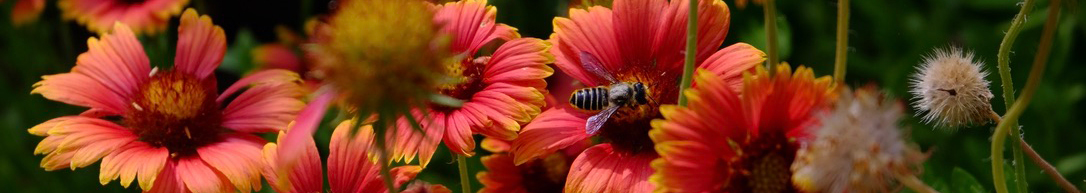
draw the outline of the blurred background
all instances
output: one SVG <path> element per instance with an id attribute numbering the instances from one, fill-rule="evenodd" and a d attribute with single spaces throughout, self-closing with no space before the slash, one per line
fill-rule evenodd
<path id="1" fill-rule="evenodd" d="M 54 1 L 47 1 L 44 11 L 36 21 L 16 27 L 11 24 L 10 14 L 15 1 L 0 1 L 0 155 L 0 192 L 139 192 L 137 187 L 123 188 L 115 182 L 103 186 L 98 183 L 98 164 L 75 170 L 45 171 L 38 166 L 42 156 L 33 154 L 34 148 L 42 138 L 28 134 L 26 129 L 54 117 L 77 114 L 85 109 L 47 100 L 40 96 L 29 94 L 33 84 L 43 75 L 68 72 L 75 63 L 76 56 L 87 50 L 86 39 L 95 35 L 73 21 L 62 19 Z M 1013 15 L 1019 11 L 1018 0 L 925 0 L 901 1 L 857 0 L 852 2 L 847 83 L 852 86 L 877 85 L 895 97 L 907 102 L 912 96 L 907 93 L 909 79 L 923 56 L 938 47 L 959 46 L 975 52 L 976 58 L 984 62 L 996 97 L 991 102 L 998 113 L 1005 112 L 996 65 L 996 52 Z M 1086 57 L 1086 14 L 1079 14 L 1083 7 L 1077 0 L 1065 2 L 1048 68 L 1032 103 L 1020 120 L 1026 139 L 1043 156 L 1081 189 L 1086 187 L 1086 140 L 1079 137 L 1086 137 L 1086 104 L 1081 102 L 1086 93 L 1086 66 L 1081 65 Z M 305 22 L 328 11 L 329 2 L 325 0 L 286 1 L 231 0 L 227 1 L 193 0 L 188 6 L 212 17 L 215 23 L 225 29 L 230 47 L 221 67 L 214 74 L 226 85 L 256 67 L 253 50 L 267 43 L 284 42 L 284 30 L 303 38 Z M 948 130 L 937 130 L 920 123 L 918 117 L 909 117 L 901 123 L 910 129 L 910 138 L 931 154 L 922 175 L 924 181 L 945 192 L 986 192 L 992 190 L 990 168 L 990 135 L 994 125 Z M 782 61 L 813 67 L 818 75 L 832 75 L 836 8 L 836 0 L 778 0 L 778 9 Z M 552 33 L 551 18 L 565 15 L 570 6 L 568 1 L 528 0 L 490 0 L 498 9 L 498 21 L 518 28 L 522 36 L 546 38 Z M 1010 55 L 1015 87 L 1020 90 L 1024 84 L 1039 40 L 1048 1 L 1040 1 L 1030 15 Z M 744 41 L 764 49 L 763 8 L 753 3 L 741 8 L 732 0 L 725 0 L 731 10 L 731 25 L 725 45 Z M 454 158 L 442 146 L 431 165 L 419 175 L 420 179 L 460 190 Z M 172 62 L 178 20 L 174 18 L 164 34 L 141 38 L 153 65 L 167 65 Z M 1031 192 L 1055 192 L 1060 191 L 1033 163 L 1026 163 Z M 324 123 L 316 136 L 322 154 L 326 155 L 331 123 Z M 487 152 L 479 148 L 477 155 L 470 159 L 471 176 L 484 168 L 478 161 Z M 473 178 L 473 188 L 478 189 L 482 186 Z M 266 184 L 263 192 L 272 192 Z"/>

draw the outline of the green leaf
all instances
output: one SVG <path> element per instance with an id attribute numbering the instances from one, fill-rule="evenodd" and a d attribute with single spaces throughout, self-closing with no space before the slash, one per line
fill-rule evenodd
<path id="1" fill-rule="evenodd" d="M 949 192 L 988 192 L 984 189 L 983 185 L 978 182 L 975 177 L 963 169 L 955 167 L 951 173 L 950 186 L 954 190 Z"/>
<path id="2" fill-rule="evenodd" d="M 236 74 L 243 74 L 253 68 L 252 57 L 252 49 L 257 46 L 259 42 L 255 38 L 251 31 L 245 29 L 241 29 L 236 36 L 234 41 L 227 51 L 223 59 L 220 69 L 226 71 Z"/>

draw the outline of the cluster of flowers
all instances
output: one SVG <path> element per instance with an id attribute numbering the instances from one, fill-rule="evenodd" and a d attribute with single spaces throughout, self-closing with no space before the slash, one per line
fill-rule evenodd
<path id="1" fill-rule="evenodd" d="M 695 87 L 680 93 L 688 8 L 686 0 L 616 0 L 610 8 L 599 6 L 570 10 L 568 18 L 554 18 L 554 34 L 547 40 L 520 37 L 516 28 L 495 22 L 497 10 L 484 1 L 468 0 L 439 4 L 418 1 L 340 0 L 331 14 L 315 22 L 302 57 L 264 58 L 270 63 L 289 61 L 290 68 L 254 71 L 219 93 L 214 75 L 227 47 L 223 30 L 192 9 L 181 11 L 186 0 L 118 1 L 83 10 L 85 1 L 70 0 L 60 3 L 65 12 L 103 35 L 87 40 L 89 50 L 80 55 L 72 72 L 45 76 L 32 91 L 49 99 L 90 109 L 82 114 L 55 118 L 29 129 L 29 133 L 44 137 L 34 152 L 45 155 L 40 165 L 47 170 L 86 167 L 101 160 L 100 182 L 104 185 L 116 179 L 126 188 L 135 179 L 144 192 L 248 192 L 261 189 L 261 178 L 279 192 L 384 192 L 388 183 L 407 192 L 450 192 L 442 186 L 416 181 L 412 178 L 427 166 L 440 143 L 459 156 L 475 155 L 474 133 L 486 136 L 480 146 L 493 153 L 482 159 L 488 170 L 477 175 L 487 192 L 875 192 L 892 190 L 914 173 L 924 156 L 904 139 L 899 123 L 903 106 L 873 88 L 845 89 L 826 76 L 817 78 L 811 69 L 780 64 L 772 71 L 764 69 L 765 53 L 743 42 L 720 48 L 729 29 L 729 8 L 720 0 L 702 0 L 699 4 Z M 932 113 L 924 119 L 954 126 L 985 118 L 972 116 L 986 107 L 949 108 L 963 100 L 986 101 L 992 97 L 979 69 L 959 51 L 936 54 L 916 80 L 917 107 Z M 618 81 L 643 83 L 649 103 L 619 109 L 595 132 L 586 132 L 586 124 L 596 112 L 582 110 L 551 96 L 569 96 L 570 89 L 547 89 L 546 79 L 554 73 L 549 63 L 586 87 L 609 86 L 615 82 L 597 74 L 602 70 Z M 153 69 L 136 34 L 162 31 L 171 16 L 181 12 L 175 61 L 170 69 Z M 351 112 L 380 112 L 392 104 L 400 117 L 359 116 L 338 124 L 331 139 L 327 159 L 323 163 L 311 135 L 329 104 L 338 104 Z M 397 167 L 381 176 L 377 154 L 383 154 L 393 161 L 418 164 Z M 978 81 L 951 91 L 942 80 L 965 78 Z M 941 68 L 964 68 L 975 76 L 949 78 Z M 260 57 L 283 57 L 292 53 L 278 46 L 261 49 L 289 54 L 256 54 Z M 278 143 L 265 142 L 258 133 L 278 133 Z M 463 102 L 455 105 L 434 102 L 435 95 Z M 691 101 L 685 106 L 675 106 L 681 93 Z M 375 124 L 386 118 L 387 131 Z M 323 171 L 327 171 L 328 188 L 324 187 Z M 396 142 L 382 150 L 380 142 Z M 583 64 L 598 61 L 599 68 Z"/>

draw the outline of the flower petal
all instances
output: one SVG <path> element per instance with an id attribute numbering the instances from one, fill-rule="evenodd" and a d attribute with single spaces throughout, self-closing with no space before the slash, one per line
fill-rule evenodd
<path id="1" fill-rule="evenodd" d="M 178 29 L 178 39 L 174 64 L 175 69 L 188 73 L 202 79 L 210 75 L 219 65 L 222 60 L 226 50 L 226 38 L 222 28 L 213 24 L 211 18 L 205 15 L 201 16 L 194 9 L 190 8 L 185 10 L 181 17 L 180 25 Z"/>
<path id="2" fill-rule="evenodd" d="M 278 161 L 275 162 L 283 168 L 290 168 L 297 164 L 298 157 L 302 155 L 306 147 L 302 145 L 304 140 L 311 140 L 312 136 L 321 120 L 324 116 L 330 102 L 335 94 L 330 92 L 318 91 L 317 96 L 296 116 L 294 124 L 289 125 L 287 131 L 287 136 L 279 140 L 279 144 L 289 144 L 287 145 L 281 145 L 278 154 Z M 300 144 L 298 145 L 288 145 L 290 144 Z"/>
<path id="3" fill-rule="evenodd" d="M 284 175 L 279 175 L 280 165 L 276 164 L 278 160 L 278 145 L 274 143 L 269 143 L 264 146 L 263 151 L 264 170 L 261 173 L 276 192 L 304 193 L 313 192 L 320 192 L 323 188 L 323 169 L 319 154 L 315 143 L 311 138 L 307 138 L 301 146 L 306 147 L 295 167 L 294 167 Z M 278 139 L 285 138 L 286 132 L 280 132 Z"/>
<path id="4" fill-rule="evenodd" d="M 744 72 L 753 72 L 755 66 L 762 64 L 766 59 L 766 54 L 760 50 L 746 43 L 737 43 L 721 49 L 699 64 L 700 69 L 709 71 L 725 80 L 728 87 L 736 91 L 740 90 L 743 82 L 742 79 Z"/>
<path id="5" fill-rule="evenodd" d="M 653 185 L 648 182 L 649 177 L 653 172 L 648 163 L 657 157 L 652 154 L 637 154 L 631 155 L 615 152 L 612 148 L 610 144 L 604 143 L 592 147 L 586 150 L 573 162 L 567 177 L 565 192 L 576 193 L 591 193 L 632 192 L 636 193 L 649 192 L 653 191 Z"/>
<path id="6" fill-rule="evenodd" d="M 242 93 L 236 98 L 224 109 L 223 115 L 223 126 L 237 131 L 246 132 L 266 132 L 275 131 L 281 128 L 285 128 L 290 121 L 305 104 L 299 99 L 303 94 L 298 84 L 294 82 L 280 83 L 259 84 L 249 89 Z"/>
<path id="7" fill-rule="evenodd" d="M 580 57 L 582 51 L 593 55 L 599 59 L 603 67 L 613 71 L 625 63 L 621 57 L 612 21 L 612 11 L 602 7 L 591 7 L 588 11 L 580 9 L 569 9 L 570 19 L 558 17 L 553 20 L 554 31 L 549 40 L 556 47 L 550 50 L 556 59 L 555 64 L 564 72 L 589 86 L 607 85 L 607 81 L 590 73 L 583 69 Z"/>
<path id="8" fill-rule="evenodd" d="M 227 134 L 222 141 L 198 148 L 197 150 L 200 159 L 223 175 L 241 192 L 249 192 L 253 189 L 260 190 L 260 178 L 263 165 L 261 153 L 262 144 L 266 143 L 264 140 L 254 135 L 242 133 Z"/>
<path id="9" fill-rule="evenodd" d="M 154 182 L 155 186 L 149 190 L 144 191 L 150 193 L 184 193 L 193 192 L 186 188 L 183 180 L 178 176 L 177 165 L 177 161 L 172 159 L 168 159 L 165 164 L 163 168 Z"/>
<path id="10" fill-rule="evenodd" d="M 512 151 L 517 165 L 523 164 L 528 161 L 557 151 L 561 149 L 578 143 L 591 136 L 585 131 L 585 123 L 588 116 L 580 113 L 574 112 L 576 110 L 564 108 L 552 108 L 545 111 L 537 117 L 522 130 L 518 138 L 513 141 Z"/>
<path id="11" fill-rule="evenodd" d="M 657 33 L 677 33 L 674 29 L 663 31 L 658 27 L 663 10 L 667 5 L 665 0 L 626 0 L 613 2 L 613 17 L 615 37 L 618 42 L 618 48 L 625 63 L 640 64 L 649 64 L 654 62 L 652 53 L 653 39 Z"/>
<path id="12" fill-rule="evenodd" d="M 30 93 L 38 93 L 49 99 L 63 102 L 74 105 L 97 108 L 120 115 L 127 107 L 128 103 L 140 86 L 148 80 L 150 69 L 149 61 L 141 45 L 129 28 L 123 24 L 118 23 L 114 27 L 114 34 L 101 35 L 101 40 L 94 38 L 87 39 L 88 51 L 79 55 L 75 66 L 70 73 L 43 76 L 43 80 L 34 85 L 35 89 Z"/>
<path id="13" fill-rule="evenodd" d="M 42 11 L 45 7 L 45 0 L 17 0 L 11 11 L 11 21 L 14 26 L 19 26 L 26 23 L 36 20 Z"/>
<path id="14" fill-rule="evenodd" d="M 446 146 L 454 153 L 462 155 L 470 156 L 474 155 L 475 143 L 474 138 L 472 138 L 472 125 L 469 120 L 468 121 L 463 112 L 454 112 L 447 115 L 445 127 L 446 126 L 445 134 L 443 140 Z"/>
<path id="15" fill-rule="evenodd" d="M 99 178 L 100 182 L 104 185 L 113 180 L 120 178 L 120 184 L 127 188 L 132 181 L 138 176 L 138 181 L 142 190 L 150 190 L 154 189 L 154 185 L 169 157 L 169 152 L 166 148 L 158 147 L 154 147 L 146 143 L 139 141 L 135 141 L 126 145 L 111 153 L 102 159 Z"/>
<path id="16" fill-rule="evenodd" d="M 462 1 L 452 2 L 437 6 L 434 17 L 435 22 L 441 24 L 444 31 L 454 36 L 450 45 L 453 52 L 458 54 L 463 53 L 468 57 L 474 56 L 477 50 L 484 45 L 496 39 L 507 40 L 520 37 L 515 28 L 494 22 L 497 10 L 494 6 L 487 6 L 485 0 L 479 1 L 468 0 L 470 1 Z"/>
<path id="17" fill-rule="evenodd" d="M 658 64 L 660 64 L 659 69 L 671 69 L 681 67 L 684 60 L 687 33 L 686 29 L 688 24 L 689 0 L 672 0 L 665 13 L 661 15 L 663 18 L 657 31 L 653 48 L 656 55 Z M 728 32 L 730 20 L 730 12 L 726 5 L 723 1 L 713 0 L 699 0 L 698 17 L 697 50 L 696 61 L 700 63 L 712 54 L 714 50 L 718 49 Z"/>
<path id="18" fill-rule="evenodd" d="M 534 38 L 518 38 L 502 44 L 491 56 L 484 73 L 484 82 L 488 83 L 501 82 L 512 82 L 545 78 L 553 74 L 554 70 L 545 64 L 554 62 L 554 56 L 548 52 L 550 45 L 545 41 Z"/>
<path id="19" fill-rule="evenodd" d="M 123 146 L 136 140 L 136 135 L 128 130 L 114 123 L 104 120 L 93 118 L 84 118 L 80 117 L 60 123 L 48 131 L 49 138 L 39 143 L 37 151 L 50 154 L 42 160 L 42 166 L 47 170 L 53 170 L 62 168 L 66 166 L 72 169 L 84 167 L 93 163 Z"/>
<path id="20" fill-rule="evenodd" d="M 184 183 L 186 188 L 191 191 L 200 193 L 209 192 L 234 192 L 233 186 L 231 186 L 226 176 L 213 169 L 202 160 L 200 158 L 191 156 L 187 157 L 183 157 L 177 160 L 177 165 L 176 169 L 177 175 Z"/>

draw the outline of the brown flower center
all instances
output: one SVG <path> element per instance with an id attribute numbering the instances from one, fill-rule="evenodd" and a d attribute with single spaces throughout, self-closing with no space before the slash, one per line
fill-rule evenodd
<path id="1" fill-rule="evenodd" d="M 152 76 L 151 80 L 140 88 L 133 100 L 128 113 L 124 115 L 125 123 L 137 133 L 140 140 L 155 146 L 168 148 L 171 153 L 184 155 L 194 153 L 195 149 L 217 139 L 220 132 L 222 132 L 221 125 L 222 114 L 215 99 L 217 95 L 214 81 L 210 79 L 201 80 L 187 74 L 171 70 L 164 72 L 160 72 Z"/>
<path id="2" fill-rule="evenodd" d="M 776 132 L 772 132 L 746 141 L 746 143 L 738 144 L 739 152 L 739 157 L 731 162 L 724 163 L 730 166 L 730 170 L 738 176 L 733 176 L 728 184 L 732 184 L 732 186 L 726 188 L 727 192 L 779 193 L 790 192 L 799 192 L 791 183 L 792 174 L 790 167 L 795 157 L 798 145 L 785 137 L 783 133 Z"/>
<path id="3" fill-rule="evenodd" d="M 620 81 L 643 83 L 647 89 L 648 104 L 640 105 L 633 107 L 621 107 L 600 130 L 599 136 L 606 142 L 611 143 L 617 150 L 635 153 L 646 152 L 652 152 L 654 145 L 648 134 L 651 129 L 651 120 L 662 118 L 658 108 L 664 104 L 677 104 L 679 73 L 664 72 L 648 69 L 629 69 L 620 71 L 615 76 Z"/>
<path id="4" fill-rule="evenodd" d="M 490 57 L 484 56 L 474 59 L 466 59 L 456 62 L 446 64 L 445 74 L 452 79 L 448 83 L 440 85 L 439 89 L 439 93 L 448 96 L 453 97 L 465 101 L 469 100 L 477 93 L 483 90 L 485 87 L 482 80 L 483 79 L 486 65 Z M 436 105 L 431 108 L 441 111 L 451 111 L 456 109 Z"/>
<path id="5" fill-rule="evenodd" d="M 561 154 L 552 154 L 542 159 L 530 162 L 517 166 L 520 168 L 522 177 L 522 184 L 529 193 L 560 193 L 565 183 L 567 174 L 571 164 L 566 156 Z"/>

